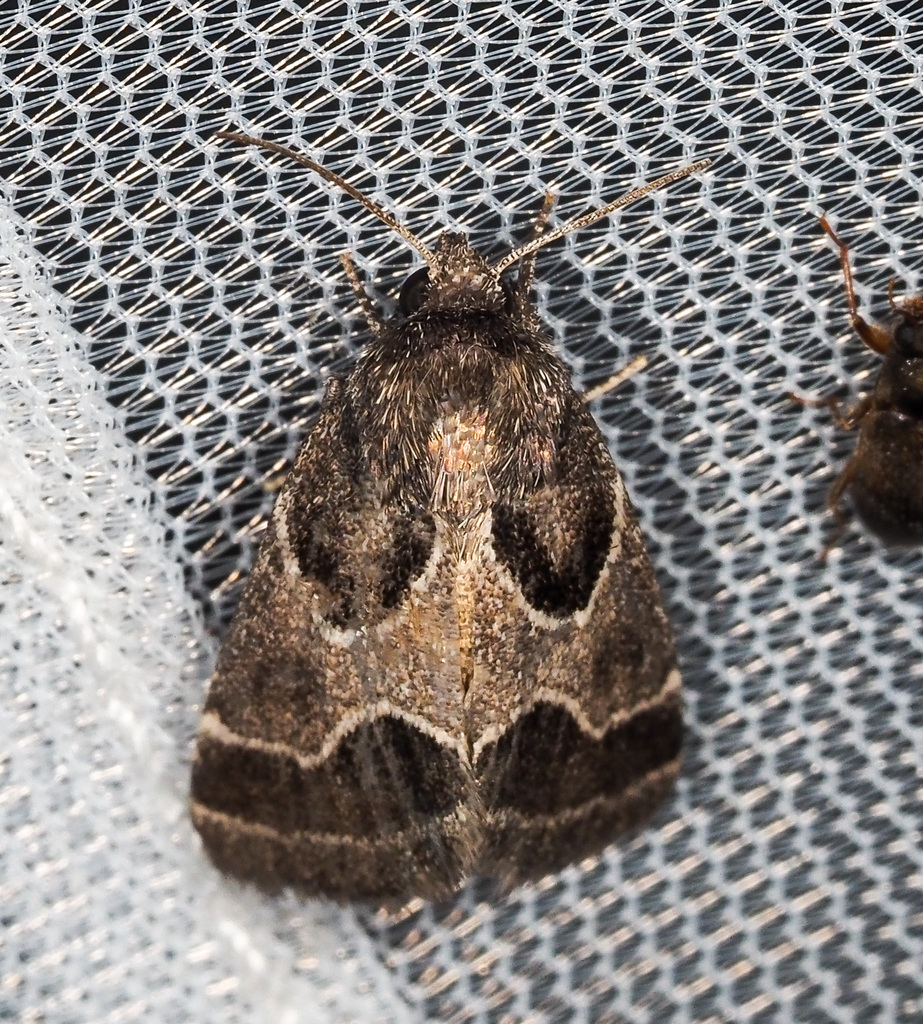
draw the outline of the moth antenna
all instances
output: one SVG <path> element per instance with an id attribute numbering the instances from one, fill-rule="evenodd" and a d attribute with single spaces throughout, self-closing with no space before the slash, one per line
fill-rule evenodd
<path id="1" fill-rule="evenodd" d="M 215 136 L 220 139 L 258 147 L 287 157 L 310 169 L 354 199 L 417 250 L 429 265 L 433 265 L 435 260 L 434 254 L 420 239 L 386 210 L 365 195 L 339 175 L 298 152 L 276 143 L 245 134 L 225 131 L 218 131 Z"/>
<path id="2" fill-rule="evenodd" d="M 667 186 L 699 171 L 710 165 L 710 158 L 694 163 L 664 176 L 652 182 L 631 191 L 603 207 L 573 219 L 546 234 L 544 234 L 513 250 L 493 265 L 492 269 L 499 275 L 519 260 L 528 255 L 566 235 L 582 229 L 609 215 L 613 212 L 632 203 L 654 191 Z"/>

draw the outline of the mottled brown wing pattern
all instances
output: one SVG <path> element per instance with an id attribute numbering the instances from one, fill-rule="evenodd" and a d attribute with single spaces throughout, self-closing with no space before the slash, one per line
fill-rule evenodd
<path id="1" fill-rule="evenodd" d="M 192 816 L 215 863 L 229 873 L 273 890 L 290 884 L 308 893 L 386 901 L 396 893 L 446 894 L 473 869 L 481 831 L 469 812 L 478 805 L 456 702 L 446 697 L 460 693 L 458 634 L 448 560 L 439 549 L 432 517 L 380 506 L 374 485 L 361 470 L 339 384 L 335 381 L 280 497 L 242 601 L 222 649 L 207 701 L 192 779 Z M 411 583 L 426 576 L 426 588 L 413 590 Z"/>
<path id="2" fill-rule="evenodd" d="M 679 768 L 682 730 L 680 692 L 674 644 L 628 496 L 594 422 L 583 407 L 573 408 L 560 442 L 558 479 L 523 499 L 493 509 L 492 559 L 484 565 L 483 592 L 496 595 L 490 607 L 475 620 L 476 669 L 466 704 L 467 729 L 473 744 L 475 777 L 488 814 L 482 871 L 514 882 L 546 873 L 602 848 L 617 835 L 646 819 L 672 786 Z M 513 678 L 517 686 L 497 686 L 498 681 Z"/>

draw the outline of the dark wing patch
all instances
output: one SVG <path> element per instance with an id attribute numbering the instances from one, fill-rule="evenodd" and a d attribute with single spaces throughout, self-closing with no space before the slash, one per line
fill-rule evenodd
<path id="1" fill-rule="evenodd" d="M 538 492 L 526 501 L 514 504 L 496 504 L 493 509 L 493 536 L 494 550 L 521 588 L 530 605 L 544 614 L 564 618 L 587 607 L 610 550 L 614 511 L 612 503 L 592 503 L 581 510 L 562 508 L 552 509 Z M 553 496 L 558 500 L 572 495 L 557 487 Z M 549 522 L 554 522 L 554 532 L 548 529 Z"/>
<path id="2" fill-rule="evenodd" d="M 567 709 L 541 701 L 521 717 L 497 742 L 484 748 L 475 769 L 489 811 L 514 810 L 520 814 L 537 816 L 561 814 L 604 796 L 617 798 L 633 784 L 679 757 L 682 743 L 682 721 L 677 701 L 645 708 L 608 729 L 599 739 L 583 731 Z"/>
<path id="3" fill-rule="evenodd" d="M 510 502 L 497 502 L 493 507 L 493 548 L 534 609 L 562 620 L 587 607 L 610 552 L 614 527 L 615 505 L 611 484 L 612 464 L 607 451 L 602 448 L 597 427 L 582 408 L 576 408 L 566 421 L 557 445 L 554 479 L 540 485 L 521 499 Z"/>
<path id="4" fill-rule="evenodd" d="M 378 585 L 382 606 L 387 610 L 397 607 L 402 603 L 411 585 L 423 572 L 431 557 L 436 534 L 436 527 L 432 515 L 421 510 L 415 513 L 404 511 L 394 513 L 387 543 L 380 554 L 380 573 Z"/>
<path id="5" fill-rule="evenodd" d="M 361 836 L 368 835 L 371 823 L 375 824 L 375 835 L 404 831 L 425 818 L 437 818 L 454 812 L 469 783 L 455 753 L 400 718 L 386 716 L 362 724 L 343 738 L 332 753 L 316 766 L 304 767 L 293 752 L 230 741 L 203 734 L 192 776 L 192 799 L 215 811 L 288 835 L 301 832 Z"/>
<path id="6" fill-rule="evenodd" d="M 339 387 L 327 398 L 316 427 L 296 464 L 287 495 L 284 515 L 288 542 L 303 576 L 324 586 L 328 600 L 320 610 L 325 619 L 337 629 L 356 628 L 382 618 L 380 613 L 399 606 L 429 561 L 435 537 L 435 524 L 430 512 L 381 504 L 380 494 L 361 454 L 363 450 Z"/>
<path id="7" fill-rule="evenodd" d="M 480 852 L 480 835 L 470 773 L 454 753 L 412 725 L 391 715 L 359 725 L 317 766 L 304 766 L 294 754 L 282 749 L 272 750 L 206 732 L 200 735 L 192 779 L 192 816 L 214 862 L 227 873 L 273 892 L 290 885 L 304 894 L 375 900 L 385 905 L 399 905 L 405 892 L 425 892 L 437 897 L 450 894 L 471 869 Z"/>
<path id="8" fill-rule="evenodd" d="M 539 702 L 503 735 L 493 749 L 486 747 L 478 763 L 485 766 L 479 782 L 486 805 L 489 824 L 481 870 L 512 885 L 542 876 L 599 851 L 618 836 L 642 825 L 670 792 L 677 776 L 682 740 L 681 703 L 676 691 L 659 704 L 640 710 L 626 720 L 614 725 L 598 739 L 580 729 L 566 708 Z"/>

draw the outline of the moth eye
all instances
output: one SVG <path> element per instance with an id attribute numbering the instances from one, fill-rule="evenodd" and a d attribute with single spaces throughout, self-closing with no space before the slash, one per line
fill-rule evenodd
<path id="1" fill-rule="evenodd" d="M 430 289 L 429 268 L 423 267 L 411 274 L 404 282 L 401 288 L 398 302 L 401 313 L 406 316 L 418 310 L 425 300 Z"/>

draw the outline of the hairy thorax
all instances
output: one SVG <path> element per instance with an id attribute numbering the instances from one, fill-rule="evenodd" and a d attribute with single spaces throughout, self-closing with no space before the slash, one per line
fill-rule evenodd
<path id="1" fill-rule="evenodd" d="M 385 504 L 394 496 L 454 519 L 463 519 L 496 500 L 514 500 L 554 478 L 561 425 L 579 400 L 570 388 L 567 371 L 554 356 L 544 338 L 500 314 L 485 311 L 462 318 L 445 313 L 420 315 L 386 331 L 367 351 L 350 382 L 348 397 L 368 460 L 368 470 L 382 488 Z"/>

